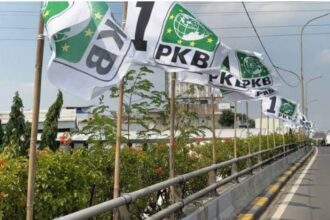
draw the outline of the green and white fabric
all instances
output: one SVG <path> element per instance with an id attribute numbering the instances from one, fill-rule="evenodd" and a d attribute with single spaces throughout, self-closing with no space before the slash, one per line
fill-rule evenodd
<path id="1" fill-rule="evenodd" d="M 220 38 L 209 28 L 193 15 L 179 3 L 168 1 L 144 2 L 136 2 L 128 1 L 128 7 L 126 25 L 126 31 L 131 38 L 135 46 L 136 52 L 134 57 L 138 61 L 145 64 L 155 65 L 159 65 L 168 72 L 177 72 L 185 70 L 192 71 L 199 71 L 203 69 L 220 66 L 224 57 L 227 54 L 226 49 L 221 43 Z"/>
<path id="2" fill-rule="evenodd" d="M 229 61 L 229 68 L 230 72 L 240 79 L 243 83 L 246 88 L 257 89 L 269 88 L 273 88 L 276 86 L 275 81 L 276 77 L 272 68 L 266 66 L 266 65 L 263 61 L 261 54 L 254 52 L 238 50 L 230 50 L 228 55 Z"/>
<path id="3" fill-rule="evenodd" d="M 276 90 L 271 87 L 265 88 L 254 89 L 246 86 L 243 81 L 236 76 L 225 68 L 221 68 L 220 70 L 208 69 L 203 71 L 198 74 L 194 74 L 190 72 L 185 72 L 187 71 L 177 73 L 177 81 L 192 83 L 207 86 L 209 86 L 220 89 L 224 97 L 228 101 L 237 101 L 253 99 L 258 99 L 275 95 L 277 93 Z"/>
<path id="4" fill-rule="evenodd" d="M 271 97 L 261 99 L 263 100 L 262 105 L 263 113 L 266 115 L 273 117 L 278 118 L 291 123 L 296 124 L 296 122 L 298 114 L 298 108 L 299 108 L 297 103 L 291 100 L 284 98 L 280 96 L 276 95 Z"/>
<path id="5" fill-rule="evenodd" d="M 74 2 L 46 2 L 42 9 L 42 13 L 50 44 L 52 51 L 52 56 L 47 69 L 49 80 L 58 87 L 75 95 L 86 99 L 90 99 L 102 93 L 110 87 L 117 84 L 123 77 L 126 73 L 131 63 L 134 52 L 134 48 L 130 39 L 111 15 L 111 10 L 107 3 L 99 2 L 90 2 L 76 1 Z"/>

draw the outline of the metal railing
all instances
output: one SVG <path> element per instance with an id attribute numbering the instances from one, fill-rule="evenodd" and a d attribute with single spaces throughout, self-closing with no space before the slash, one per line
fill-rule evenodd
<path id="1" fill-rule="evenodd" d="M 242 161 L 257 157 L 258 159 L 257 163 L 247 168 L 233 173 L 229 176 L 219 181 L 212 183 L 205 188 L 179 200 L 153 215 L 148 218 L 151 219 L 161 219 L 171 214 L 182 210 L 187 205 L 199 198 L 213 192 L 218 188 L 223 185 L 237 179 L 242 176 L 247 174 L 251 174 L 253 170 L 257 169 L 277 159 L 293 152 L 300 148 L 307 146 L 306 142 L 300 142 L 302 143 L 281 145 L 274 148 L 264 150 L 216 164 L 188 173 L 176 177 L 144 188 L 136 191 L 125 194 L 119 197 L 90 207 L 65 216 L 56 218 L 56 220 L 76 220 L 87 219 L 93 217 L 120 207 L 126 206 L 126 211 L 130 210 L 129 209 L 128 205 L 136 200 L 158 191 L 174 185 L 184 185 L 191 179 L 208 173 L 211 171 L 216 171 L 221 168 L 235 164 Z M 280 151 L 276 154 L 263 160 L 261 159 L 263 154 L 275 152 Z"/>

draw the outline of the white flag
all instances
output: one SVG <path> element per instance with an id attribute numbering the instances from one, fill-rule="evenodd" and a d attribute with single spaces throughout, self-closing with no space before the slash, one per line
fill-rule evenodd
<path id="1" fill-rule="evenodd" d="M 243 84 L 245 83 L 232 73 L 223 68 L 213 69 L 207 69 L 202 71 L 198 73 L 187 72 L 187 71 L 177 73 L 177 80 L 183 82 L 192 83 L 207 86 L 209 86 L 220 89 L 223 95 L 226 100 L 231 101 L 237 101 L 253 99 L 258 99 L 272 96 L 276 94 L 276 90 L 270 87 L 254 89 Z"/>
<path id="2" fill-rule="evenodd" d="M 262 99 L 262 103 L 263 113 L 266 115 L 277 118 L 282 119 L 288 122 L 295 123 L 297 119 L 298 113 L 298 109 L 299 105 L 297 103 L 293 101 L 276 95 L 268 98 L 264 98 Z"/>
<path id="3" fill-rule="evenodd" d="M 255 52 L 235 50 L 230 50 L 229 53 L 227 62 L 227 66 L 229 69 L 229 71 L 242 81 L 246 88 L 256 89 L 273 88 L 276 86 L 275 81 L 276 78 L 274 73 L 273 68 L 268 67 L 263 61 L 261 54 Z"/>
<path id="4" fill-rule="evenodd" d="M 126 31 L 134 43 L 136 51 L 135 55 L 135 59 L 140 62 L 153 65 L 159 65 L 167 71 L 172 72 L 177 72 L 185 70 L 192 71 L 196 71 L 207 68 L 220 66 L 226 53 L 226 48 L 220 43 L 220 39 L 216 34 L 193 15 L 179 3 L 168 1 L 144 2 L 133 2 L 129 1 L 128 6 L 126 26 Z"/>
<path id="5" fill-rule="evenodd" d="M 84 2 L 77 1 L 72 3 L 66 2 L 48 2 L 43 6 L 42 13 L 52 50 L 52 56 L 47 69 L 49 80 L 59 88 L 86 99 L 90 99 L 102 93 L 112 86 L 117 84 L 125 75 L 130 65 L 134 52 L 134 47 L 130 39 L 117 23 L 111 15 L 111 11 L 107 4 L 102 2 Z"/>

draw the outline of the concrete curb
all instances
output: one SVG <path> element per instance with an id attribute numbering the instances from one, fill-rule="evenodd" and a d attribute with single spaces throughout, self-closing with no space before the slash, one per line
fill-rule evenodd
<path id="1" fill-rule="evenodd" d="M 313 148 L 301 159 L 297 162 L 295 163 L 288 169 L 270 185 L 245 209 L 244 210 L 236 219 L 239 220 L 249 220 L 258 219 L 275 197 L 279 192 L 281 189 L 288 181 L 293 175 L 315 151 L 315 147 L 313 145 Z"/>

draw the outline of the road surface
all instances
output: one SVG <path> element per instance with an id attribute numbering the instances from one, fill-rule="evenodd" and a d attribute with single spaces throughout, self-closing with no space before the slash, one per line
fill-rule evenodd
<path id="1" fill-rule="evenodd" d="M 282 190 L 261 218 L 262 219 L 270 219 L 274 220 L 278 219 L 289 220 L 330 220 L 330 147 L 318 147 L 316 152 L 294 175 Z"/>

